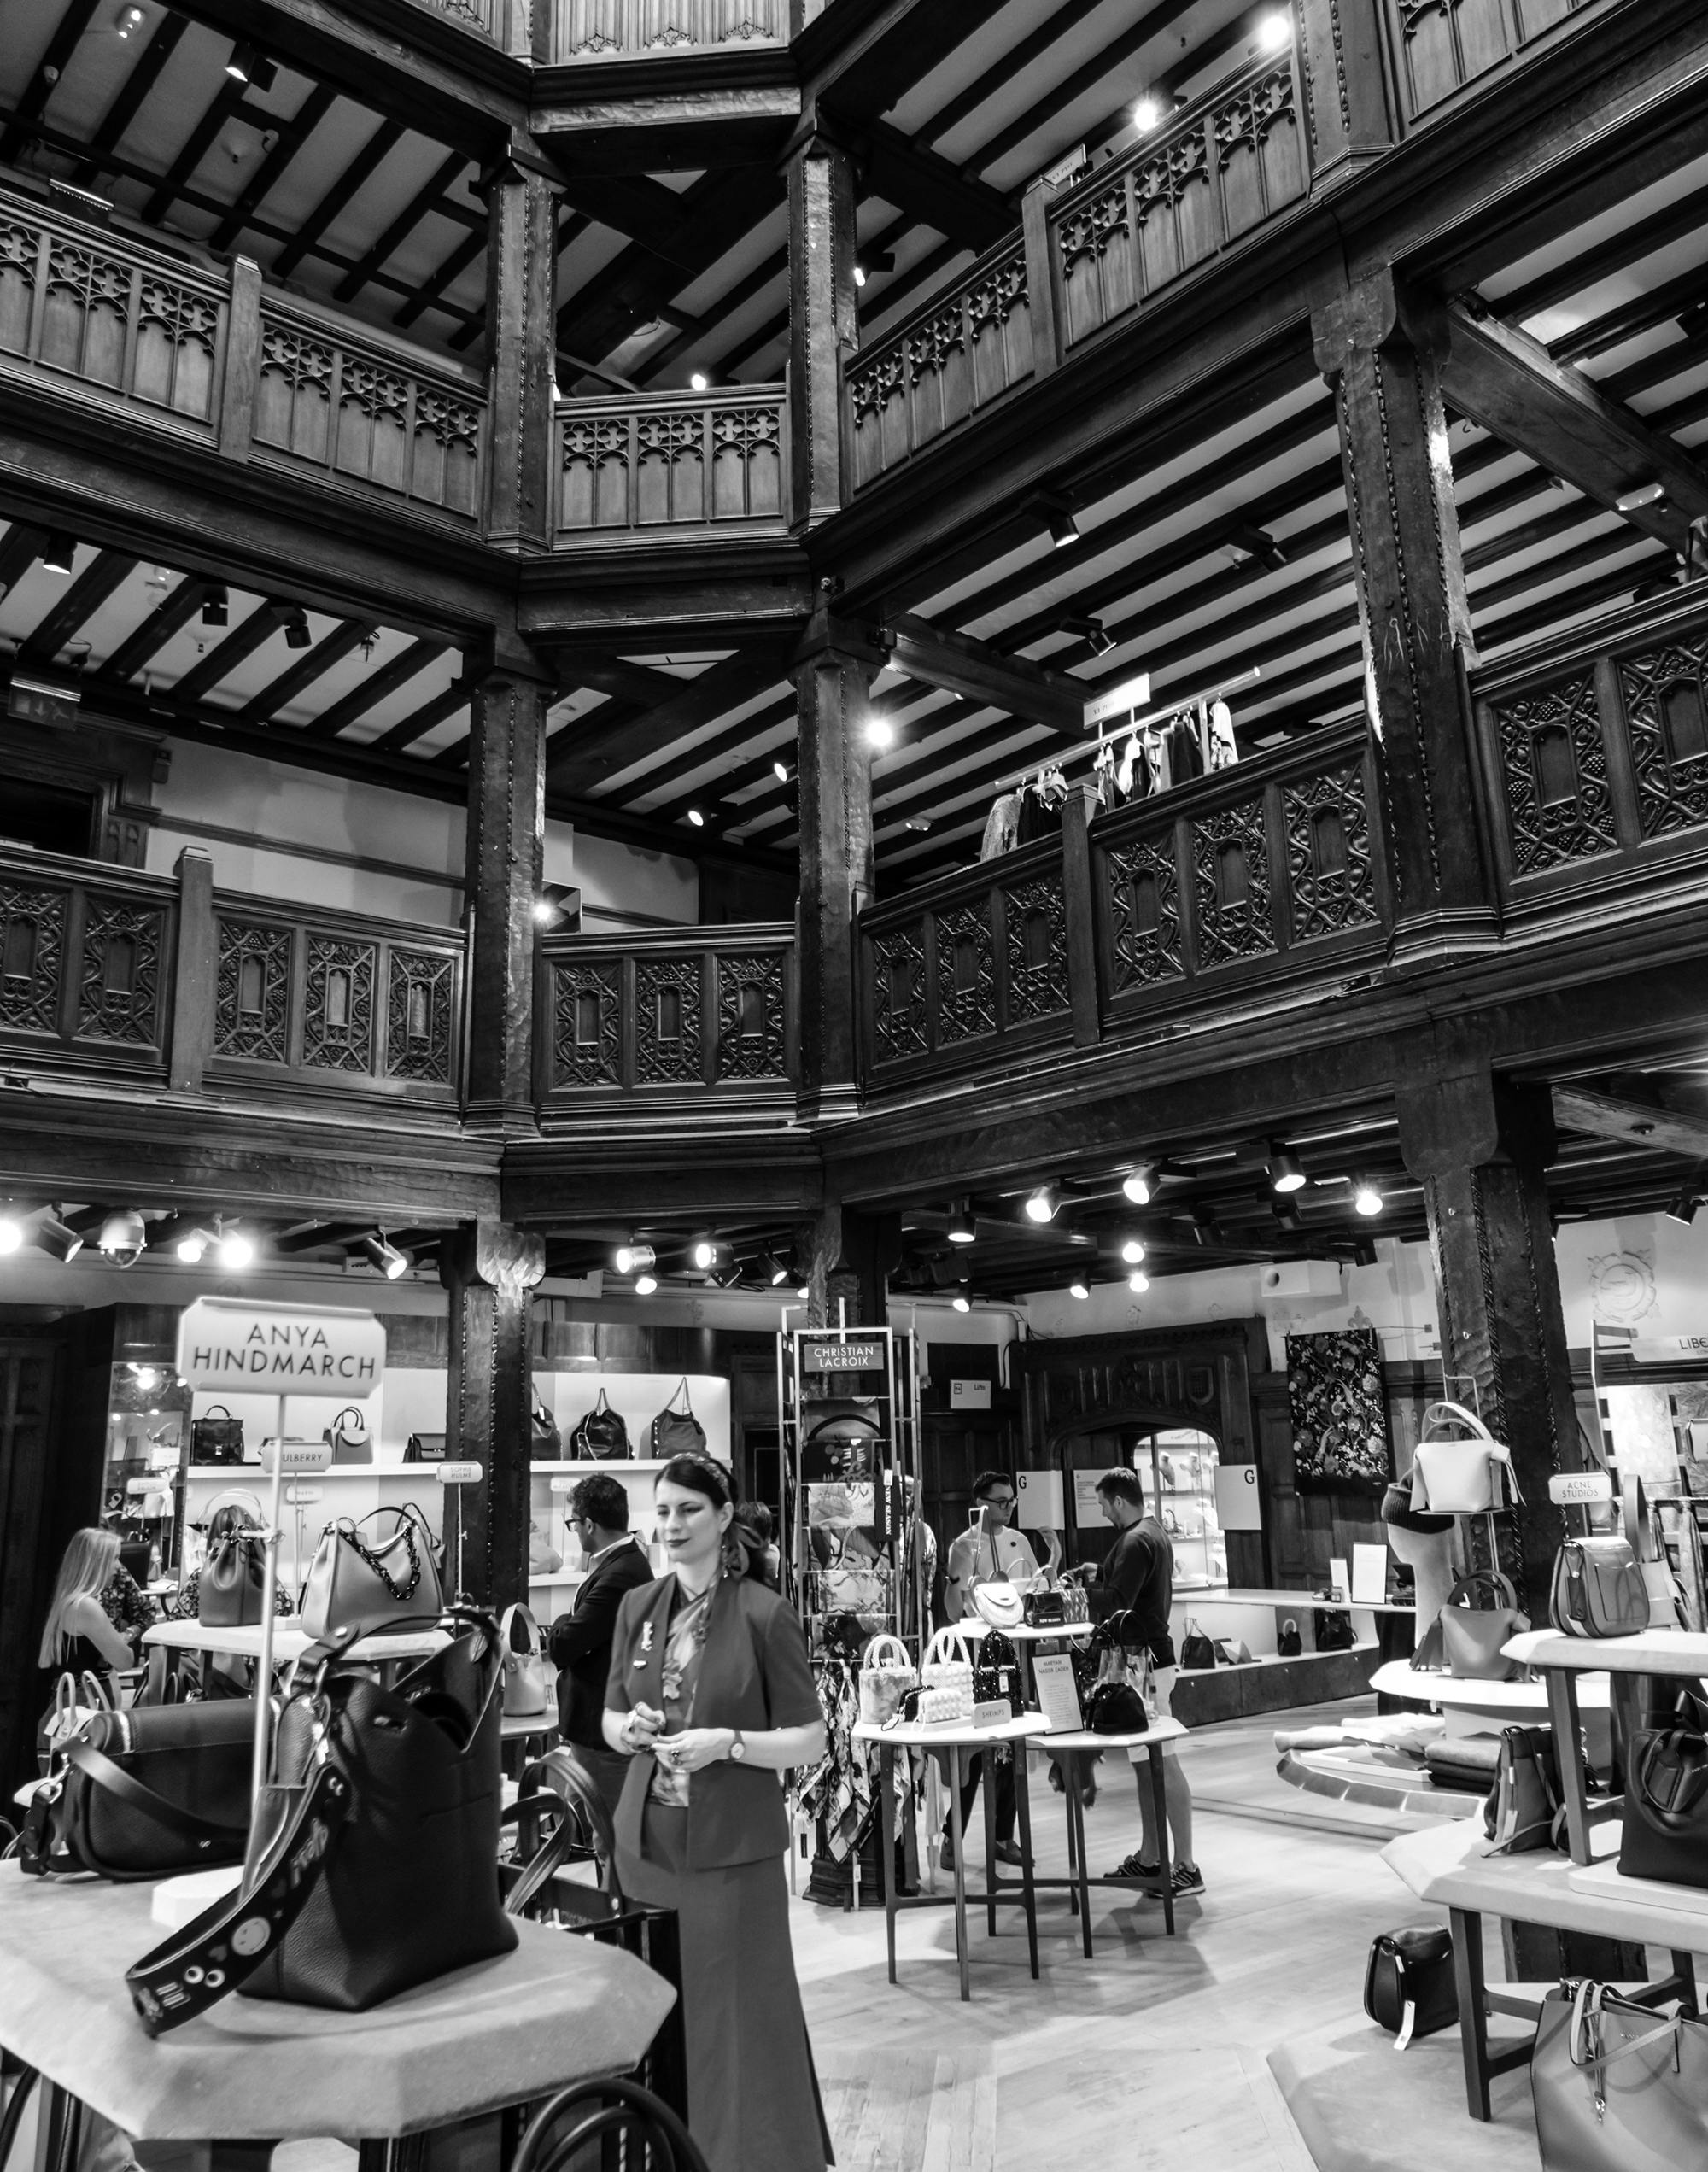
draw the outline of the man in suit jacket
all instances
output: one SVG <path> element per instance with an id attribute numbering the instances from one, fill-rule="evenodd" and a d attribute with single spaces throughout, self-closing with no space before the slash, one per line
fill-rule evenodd
<path id="1" fill-rule="evenodd" d="M 558 1689 L 560 1733 L 592 1771 L 614 1816 L 629 1761 L 605 1743 L 601 1724 L 613 1630 L 621 1601 L 627 1592 L 655 1579 L 647 1554 L 629 1528 L 629 1497 L 620 1481 L 600 1472 L 581 1480 L 571 1491 L 570 1521 L 589 1559 L 588 1572 L 577 1590 L 572 1611 L 554 1619 L 549 1632 L 549 1655 L 559 1668 Z"/>

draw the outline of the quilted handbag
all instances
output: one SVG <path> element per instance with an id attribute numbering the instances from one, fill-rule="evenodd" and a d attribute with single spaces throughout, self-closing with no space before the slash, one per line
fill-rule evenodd
<path id="1" fill-rule="evenodd" d="M 1670 2021 L 1594 1981 L 1565 1983 L 1546 1995 L 1539 2015 L 1530 2070 L 1541 2172 L 1673 2172 L 1708 2163 L 1708 2023 L 1682 2013 Z"/>
<path id="2" fill-rule="evenodd" d="M 365 1414 L 357 1405 L 341 1410 L 323 1433 L 323 1440 L 332 1448 L 334 1466 L 372 1464 L 374 1447 Z"/>
<path id="3" fill-rule="evenodd" d="M 435 1543 L 421 1511 L 411 1504 L 401 1508 L 381 1508 L 358 1523 L 344 1518 L 325 1527 L 305 1583 L 301 1625 L 315 1642 L 342 1644 L 351 1639 L 437 1619 L 444 1607 Z M 390 1536 L 366 1535 L 364 1527 L 385 1516 L 395 1519 Z"/>
<path id="4" fill-rule="evenodd" d="M 530 1419 L 530 1461 L 547 1461 L 558 1460 L 561 1442 L 560 1433 L 550 1411 L 536 1392 L 533 1402 Z"/>
<path id="5" fill-rule="evenodd" d="M 193 1464 L 239 1464 L 244 1460 L 243 1421 L 232 1417 L 225 1405 L 213 1405 L 203 1417 L 191 1420 L 190 1461 Z"/>
<path id="6" fill-rule="evenodd" d="M 605 1389 L 600 1388 L 594 1406 L 578 1419 L 570 1434 L 569 1455 L 571 1460 L 626 1459 L 631 1453 L 625 1421 L 620 1414 L 610 1408 Z"/>
<path id="7" fill-rule="evenodd" d="M 974 1702 L 974 1654 L 971 1642 L 962 1630 L 951 1625 L 939 1629 L 925 1651 L 920 1671 L 921 1689 L 941 1693 L 954 1708 L 938 1712 L 938 1718 L 971 1718 Z"/>
<path id="8" fill-rule="evenodd" d="M 1429 1925 L 1407 1928 L 1378 1936 L 1372 1944 L 1367 1959 L 1364 1997 L 1365 2013 L 1378 2027 L 1395 2037 L 1399 2049 L 1415 2039 L 1452 2026 L 1459 2018 L 1453 1967 L 1451 1934 L 1444 1926 Z"/>
<path id="9" fill-rule="evenodd" d="M 1650 1627 L 1650 1598 L 1636 1555 L 1626 1537 L 1608 1536 L 1567 1538 L 1556 1556 L 1550 1596 L 1550 1618 L 1554 1627 L 1564 1634 L 1585 1638 L 1614 1638 L 1638 1634 Z"/>
<path id="10" fill-rule="evenodd" d="M 673 1395 L 652 1422 L 650 1436 L 653 1457 L 665 1461 L 677 1455 L 705 1453 L 707 1440 L 703 1428 L 693 1413 L 685 1375 Z"/>
<path id="11" fill-rule="evenodd" d="M 543 1636 L 529 1607 L 518 1603 L 507 1607 L 499 1621 L 503 1659 L 503 1717 L 507 1718 L 542 1716 L 554 1708 L 553 1673 L 545 1651 Z M 525 1641 L 518 1642 L 516 1631 L 519 1625 Z"/>
<path id="12" fill-rule="evenodd" d="M 220 1495 L 209 1507 L 208 1551 L 198 1574 L 198 1617 L 203 1625 L 226 1627 L 254 1625 L 262 1622 L 267 1581 L 267 1560 L 260 1503 L 252 1494 Z"/>
<path id="13" fill-rule="evenodd" d="M 1460 1579 L 1452 1589 L 1439 1616 L 1446 1673 L 1457 1679 L 1503 1681 L 1517 1678 L 1522 1669 L 1505 1656 L 1501 1648 L 1516 1634 L 1530 1628 L 1529 1619 L 1518 1609 L 1515 1589 L 1504 1575 L 1485 1570 Z M 1495 1603 L 1490 1607 L 1467 1603 L 1482 1589 L 1492 1593 Z"/>
<path id="14" fill-rule="evenodd" d="M 1442 1514 L 1482 1514 L 1502 1511 L 1521 1498 L 1511 1470 L 1511 1449 L 1495 1440 L 1475 1414 L 1456 1402 L 1441 1402 L 1428 1406 L 1413 1466 L 1412 1510 Z M 1468 1437 L 1457 1437 L 1440 1430 L 1449 1424 L 1464 1429 Z"/>

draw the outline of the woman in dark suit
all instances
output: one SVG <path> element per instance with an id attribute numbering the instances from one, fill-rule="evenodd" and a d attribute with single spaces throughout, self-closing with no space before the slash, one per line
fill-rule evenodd
<path id="1" fill-rule="evenodd" d="M 822 2172 L 828 2157 L 789 1934 L 784 1865 L 789 1832 L 780 1773 L 822 1757 L 826 1733 L 799 1623 L 782 1599 L 746 1574 L 727 1472 L 707 1458 L 682 1455 L 668 1463 L 655 1485 L 658 1533 L 672 1562 L 671 1573 L 625 1594 L 617 1619 L 603 1723 L 607 1744 L 631 1759 L 616 1818 L 617 1874 L 626 1895 L 679 1913 L 691 2127 L 714 2172 Z"/>

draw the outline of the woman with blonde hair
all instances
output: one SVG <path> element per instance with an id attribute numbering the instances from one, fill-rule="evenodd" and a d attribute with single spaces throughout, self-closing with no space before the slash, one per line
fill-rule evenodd
<path id="1" fill-rule="evenodd" d="M 132 1643 L 109 1619 L 100 1601 L 119 1565 L 120 1539 L 115 1531 L 88 1526 L 73 1533 L 62 1557 L 46 1618 L 38 1654 L 38 1666 L 52 1678 L 66 1670 L 79 1674 L 85 1669 L 101 1677 L 135 1664 Z"/>

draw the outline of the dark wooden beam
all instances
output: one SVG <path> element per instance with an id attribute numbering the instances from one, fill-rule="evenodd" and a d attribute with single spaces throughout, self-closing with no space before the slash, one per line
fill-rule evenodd
<path id="1" fill-rule="evenodd" d="M 1196 0 L 1161 0 L 1144 9 L 1128 28 L 1055 85 L 980 148 L 966 163 L 972 173 L 981 173 L 1030 138 L 1084 95 L 1103 85 L 1113 71 L 1165 32 L 1195 4 Z"/>
<path id="2" fill-rule="evenodd" d="M 934 113 L 919 131 L 919 141 L 930 144 L 949 132 L 991 98 L 1006 91 L 1083 18 L 1103 4 L 1103 0 L 1067 0 L 1067 4 L 1055 9 L 1041 23 L 1003 52 L 1001 56 Z"/>
<path id="3" fill-rule="evenodd" d="M 585 721 L 590 729 L 566 746 L 563 733 L 552 741 L 547 764 L 547 787 L 570 793 L 583 793 L 611 775 L 654 752 L 749 700 L 784 676 L 784 655 L 776 647 L 751 645 L 734 651 L 644 714 L 612 730 L 600 729 L 597 711 Z"/>
<path id="4" fill-rule="evenodd" d="M 397 120 L 381 121 L 338 175 L 311 214 L 301 224 L 294 238 L 286 243 L 268 268 L 272 278 L 284 281 L 346 208 L 355 195 L 404 137 L 404 124 Z"/>
<path id="5" fill-rule="evenodd" d="M 979 254 L 1019 230 L 1019 208 L 1015 202 L 915 141 L 890 123 L 874 120 L 850 132 L 846 142 L 856 160 L 862 194 L 877 196 L 961 245 Z"/>
<path id="6" fill-rule="evenodd" d="M 332 739 L 404 686 L 444 654 L 450 644 L 447 640 L 423 638 L 412 641 L 387 664 L 330 709 L 300 729 L 305 736 L 322 740 Z"/>
<path id="7" fill-rule="evenodd" d="M 467 683 L 459 677 L 372 742 L 377 750 L 389 754 L 405 751 L 469 702 L 471 697 Z"/>
<path id="8" fill-rule="evenodd" d="M 123 583 L 138 563 L 134 558 L 120 553 L 100 551 L 83 573 L 76 577 L 22 643 L 20 653 L 35 663 L 50 663 Z"/>
<path id="9" fill-rule="evenodd" d="M 838 5 L 822 9 L 793 41 L 793 54 L 800 76 L 804 104 L 810 106 L 833 97 L 845 110 L 874 115 L 888 111 L 908 89 L 927 75 L 962 44 L 986 28 L 992 12 L 988 0 L 838 0 Z"/>
<path id="10" fill-rule="evenodd" d="M 101 0 L 69 0 L 19 101 L 11 120 L 0 137 L 0 161 L 9 163 L 16 161 L 24 136 L 20 124 L 34 120 L 43 113 L 65 70 L 73 56 Z"/>
<path id="11" fill-rule="evenodd" d="M 633 662 L 610 651 L 577 647 L 560 652 L 558 661 L 562 685 L 593 689 L 649 709 L 671 698 L 690 682 L 648 664 Z"/>
<path id="12" fill-rule="evenodd" d="M 281 615 L 278 606 L 263 600 L 240 624 L 227 633 L 173 683 L 173 698 L 179 702 L 197 703 L 268 641 L 278 630 Z"/>
<path id="13" fill-rule="evenodd" d="M 208 246 L 217 252 L 229 249 L 244 230 L 253 212 L 261 204 L 281 179 L 336 102 L 336 93 L 326 85 L 313 85 L 291 120 L 276 123 L 278 138 L 210 238 Z"/>
<path id="14" fill-rule="evenodd" d="M 90 138 L 89 156 L 79 164 L 73 174 L 73 185 L 88 189 L 105 171 L 105 158 L 123 138 L 190 26 L 185 17 L 170 12 L 157 20 L 149 38 Z"/>
<path id="15" fill-rule="evenodd" d="M 323 638 L 253 698 L 238 714 L 245 724 L 258 725 L 268 723 L 333 667 L 378 631 L 377 621 L 360 618 L 341 625 Z"/>
<path id="16" fill-rule="evenodd" d="M 394 313 L 392 322 L 401 330 L 408 327 L 429 309 L 442 306 L 442 297 L 457 278 L 482 255 L 488 243 L 485 232 L 466 234 L 404 305 Z M 471 344 L 484 330 L 483 312 L 468 319 L 453 336 L 452 343 L 461 348 Z"/>
<path id="17" fill-rule="evenodd" d="M 146 225 L 160 225 L 178 198 L 181 186 L 193 176 L 223 127 L 248 96 L 249 85 L 222 73 L 218 88 L 187 134 L 170 166 L 144 206 L 141 215 Z"/>
<path id="18" fill-rule="evenodd" d="M 1577 1085 L 1555 1085 L 1551 1091 L 1555 1122 L 1561 1130 L 1582 1133 L 1637 1146 L 1647 1151 L 1675 1154 L 1708 1165 L 1708 1118 L 1655 1103 L 1600 1093 Z"/>
<path id="19" fill-rule="evenodd" d="M 152 659 L 198 612 L 211 585 L 204 580 L 184 578 L 114 653 L 95 676 L 97 682 L 115 686 L 137 676 Z"/>
<path id="20" fill-rule="evenodd" d="M 913 679 L 1051 726 L 1065 735 L 1076 735 L 1085 729 L 1085 705 L 1095 697 L 1095 687 L 962 634 L 948 631 L 913 616 L 903 616 L 892 622 L 882 635 L 894 668 Z"/>
<path id="21" fill-rule="evenodd" d="M 334 298 L 343 304 L 353 301 L 424 218 L 438 208 L 468 162 L 459 152 L 452 152 L 335 287 Z M 485 217 L 480 214 L 482 231 L 485 231 Z"/>
<path id="22" fill-rule="evenodd" d="M 44 532 L 26 522 L 13 519 L 0 550 L 0 595 L 3 595 L 34 565 L 46 541 Z"/>

